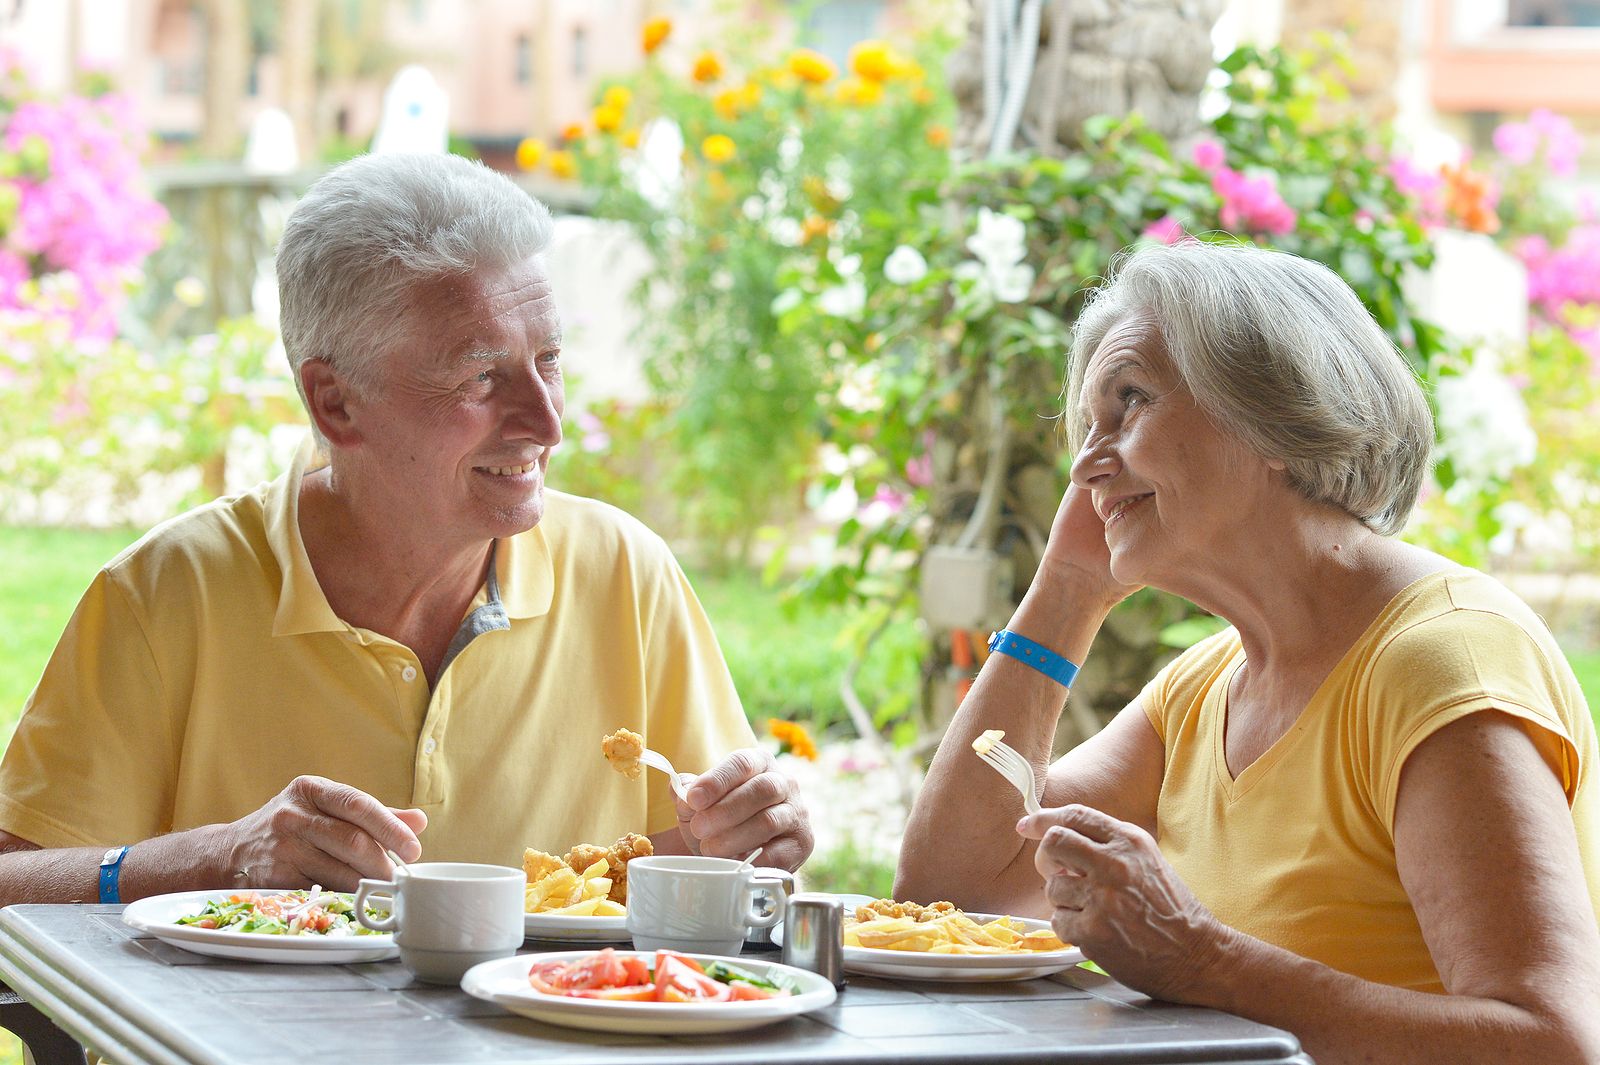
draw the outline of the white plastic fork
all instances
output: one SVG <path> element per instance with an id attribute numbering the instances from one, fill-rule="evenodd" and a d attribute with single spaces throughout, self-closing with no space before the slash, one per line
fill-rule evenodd
<path id="1" fill-rule="evenodd" d="M 1031 764 L 1017 751 L 1002 741 L 996 740 L 991 743 L 986 750 L 977 752 L 982 760 L 1002 775 L 1021 793 L 1026 812 L 1031 815 L 1041 812 L 1035 789 L 1035 778 Z"/>
<path id="2" fill-rule="evenodd" d="M 686 801 L 686 790 L 680 779 L 679 775 L 667 758 L 656 751 L 646 748 L 639 754 L 639 761 L 643 764 L 667 774 L 671 790 L 680 801 Z"/>

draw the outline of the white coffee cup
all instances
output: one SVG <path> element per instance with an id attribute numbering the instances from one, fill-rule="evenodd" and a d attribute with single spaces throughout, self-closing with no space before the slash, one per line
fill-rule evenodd
<path id="1" fill-rule="evenodd" d="M 354 899 L 358 922 L 373 931 L 394 932 L 402 964 L 420 981 L 455 985 L 472 965 L 513 955 L 524 940 L 524 912 L 526 877 L 522 870 L 502 866 L 466 863 L 434 862 L 413 864 L 397 869 L 392 881 L 361 879 Z M 392 900 L 389 915 L 377 918 L 367 913 L 368 895 L 389 896 Z"/>
<path id="2" fill-rule="evenodd" d="M 632 859 L 628 865 L 627 928 L 637 950 L 671 949 L 694 953 L 732 955 L 739 953 L 749 928 L 770 928 L 783 920 L 788 895 L 783 880 L 759 875 L 757 870 L 732 859 L 698 856 L 652 856 Z"/>

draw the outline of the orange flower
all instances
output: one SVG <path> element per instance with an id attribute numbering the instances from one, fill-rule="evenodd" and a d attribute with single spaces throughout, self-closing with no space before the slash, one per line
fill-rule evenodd
<path id="1" fill-rule="evenodd" d="M 1444 203 L 1446 210 L 1461 226 L 1469 231 L 1490 234 L 1497 232 L 1501 224 L 1494 207 L 1494 190 L 1487 175 L 1469 170 L 1465 162 L 1455 166 L 1446 165 L 1441 168 L 1441 174 L 1444 179 Z"/>
<path id="2" fill-rule="evenodd" d="M 925 135 L 928 144 L 936 148 L 947 148 L 950 143 L 950 131 L 942 125 L 932 125 L 927 128 Z"/>
<path id="3" fill-rule="evenodd" d="M 856 78 L 850 78 L 839 83 L 836 92 L 837 97 L 842 103 L 859 106 L 868 106 L 878 103 L 883 98 L 884 90 L 881 82 Z"/>
<path id="4" fill-rule="evenodd" d="M 717 81 L 722 77 L 724 70 L 722 62 L 714 52 L 704 51 L 694 61 L 692 69 L 692 77 L 696 82 L 705 84 Z"/>
<path id="5" fill-rule="evenodd" d="M 603 94 L 601 103 L 605 106 L 613 108 L 619 111 L 626 111 L 632 100 L 632 91 L 623 85 L 614 85 L 607 88 Z"/>
<path id="6" fill-rule="evenodd" d="M 547 146 L 543 140 L 535 138 L 525 138 L 518 145 L 516 151 L 516 162 L 519 168 L 526 170 L 531 170 L 536 168 L 546 154 Z"/>
<path id="7" fill-rule="evenodd" d="M 912 100 L 920 105 L 926 105 L 932 103 L 935 98 L 934 92 L 930 89 L 922 85 L 918 85 L 911 93 Z"/>
<path id="8" fill-rule="evenodd" d="M 551 172 L 557 177 L 564 180 L 573 178 L 577 172 L 576 159 L 571 151 L 559 150 L 549 153 L 548 165 Z"/>
<path id="9" fill-rule="evenodd" d="M 638 147 L 640 140 L 640 130 L 636 127 L 628 129 L 621 134 L 620 141 L 625 148 L 634 149 Z"/>
<path id="10" fill-rule="evenodd" d="M 642 29 L 642 49 L 646 55 L 654 53 L 668 37 L 672 30 L 672 23 L 670 19 L 662 17 L 647 20 Z"/>
<path id="11" fill-rule="evenodd" d="M 870 40 L 857 43 L 850 52 L 849 63 L 851 70 L 860 77 L 875 83 L 881 83 L 893 77 L 903 65 L 887 42 Z"/>
<path id="12" fill-rule="evenodd" d="M 802 80 L 814 84 L 824 83 L 832 79 L 837 72 L 833 63 L 824 56 L 810 49 L 798 49 L 790 55 L 787 64 L 788 70 Z"/>
<path id="13" fill-rule="evenodd" d="M 801 243 L 808 243 L 817 238 L 827 238 L 833 227 L 832 222 L 819 215 L 810 215 L 803 220 L 801 231 Z"/>
<path id="14" fill-rule="evenodd" d="M 573 142 L 583 138 L 585 131 L 582 123 L 570 123 L 563 127 L 561 133 L 561 139 L 566 142 Z"/>
<path id="15" fill-rule="evenodd" d="M 593 110 L 591 118 L 596 129 L 602 132 L 614 132 L 621 128 L 624 118 L 624 114 L 622 110 L 603 104 Z"/>
<path id="16" fill-rule="evenodd" d="M 704 139 L 701 146 L 701 153 L 706 160 L 714 164 L 720 164 L 732 160 L 737 154 L 737 146 L 731 137 L 724 134 L 712 134 Z"/>
<path id="17" fill-rule="evenodd" d="M 814 761 L 818 758 L 818 748 L 806 728 L 799 723 L 770 717 L 767 722 L 768 734 L 778 741 L 779 753 L 790 753 L 798 757 Z"/>

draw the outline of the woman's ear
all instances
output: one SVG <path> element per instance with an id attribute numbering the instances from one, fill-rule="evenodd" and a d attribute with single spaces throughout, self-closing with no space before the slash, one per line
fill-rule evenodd
<path id="1" fill-rule="evenodd" d="M 310 416 L 316 428 L 330 446 L 352 446 L 361 439 L 349 409 L 351 391 L 339 373 L 327 361 L 317 358 L 310 358 L 301 363 L 298 371 Z"/>

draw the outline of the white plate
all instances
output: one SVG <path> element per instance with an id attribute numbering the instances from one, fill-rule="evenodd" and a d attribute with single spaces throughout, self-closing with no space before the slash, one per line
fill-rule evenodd
<path id="1" fill-rule="evenodd" d="M 831 982 L 817 974 L 775 963 L 751 959 L 690 954 L 696 961 L 725 961 L 765 978 L 779 971 L 801 990 L 787 997 L 742 1002 L 704 1003 L 666 1003 L 613 1001 L 546 995 L 531 988 L 526 975 L 533 964 L 556 960 L 569 961 L 588 955 L 588 951 L 569 952 L 521 955 L 480 964 L 467 971 L 460 986 L 468 994 L 500 1005 L 511 1012 L 550 1024 L 595 1031 L 640 1034 L 699 1034 L 737 1031 L 762 1026 L 825 1007 L 833 1002 L 837 994 Z M 619 954 L 654 958 L 653 952 L 624 951 Z"/>
<path id="2" fill-rule="evenodd" d="M 846 972 L 908 980 L 949 982 L 1010 981 L 1037 978 L 1065 970 L 1085 960 L 1084 953 L 1075 947 L 1057 951 L 983 955 L 938 954 L 924 952 L 845 946 L 842 951 Z M 856 907 L 874 900 L 872 896 L 860 894 L 841 894 L 836 896 L 844 904 L 847 917 L 852 916 Z M 1030 930 L 1050 928 L 1048 921 L 1013 917 Z M 783 929 L 779 926 L 773 930 L 773 941 L 781 946 Z M 992 920 L 995 915 L 969 913 L 975 921 Z"/>
<path id="3" fill-rule="evenodd" d="M 536 940 L 588 944 L 631 944 L 631 934 L 626 930 L 626 916 L 577 916 L 542 913 L 526 913 L 525 918 L 525 937 Z"/>
<path id="4" fill-rule="evenodd" d="M 124 923 L 184 949 L 211 956 L 242 960 L 294 964 L 340 964 L 386 960 L 399 953 L 390 934 L 330 937 L 319 935 L 283 936 L 210 929 L 174 924 L 179 917 L 197 914 L 208 901 L 238 895 L 239 889 L 215 889 L 152 896 L 130 903 L 123 914 Z M 282 894 L 288 889 L 251 889 L 263 894 Z"/>

